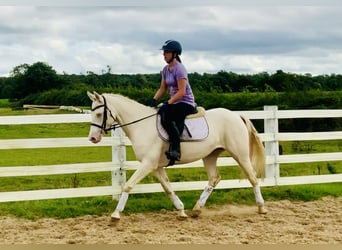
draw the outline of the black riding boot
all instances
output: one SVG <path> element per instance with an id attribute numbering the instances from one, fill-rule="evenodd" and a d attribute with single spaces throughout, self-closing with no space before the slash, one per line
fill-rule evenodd
<path id="1" fill-rule="evenodd" d="M 169 166 L 174 165 L 175 160 L 176 161 L 179 161 L 181 157 L 180 148 L 180 136 L 178 128 L 175 122 L 171 122 L 171 126 L 169 127 L 169 131 L 167 131 L 169 135 L 169 150 L 166 152 L 165 153 L 167 157 L 170 161 Z"/>

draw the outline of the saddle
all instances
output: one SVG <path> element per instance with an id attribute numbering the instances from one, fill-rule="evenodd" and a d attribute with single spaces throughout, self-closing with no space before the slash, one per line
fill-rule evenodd
<path id="1" fill-rule="evenodd" d="M 206 139 L 208 137 L 209 131 L 208 125 L 205 116 L 205 109 L 202 107 L 197 107 L 197 112 L 189 115 L 186 118 L 184 124 L 184 129 L 180 137 L 180 140 L 184 142 L 187 141 L 198 141 Z M 157 130 L 160 137 L 162 139 L 165 141 L 168 141 L 168 135 L 167 133 L 161 124 L 160 119 L 160 115 L 157 115 L 156 124 Z"/>

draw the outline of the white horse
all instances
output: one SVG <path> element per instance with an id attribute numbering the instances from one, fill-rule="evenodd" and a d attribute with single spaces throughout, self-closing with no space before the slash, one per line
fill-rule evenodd
<path id="1" fill-rule="evenodd" d="M 94 143 L 100 142 L 103 133 L 117 127 L 121 127 L 130 140 L 137 159 L 142 164 L 124 185 L 116 210 L 112 213 L 111 218 L 115 220 L 120 218 L 120 214 L 124 209 L 130 192 L 134 186 L 150 173 L 154 173 L 157 178 L 179 212 L 181 218 L 187 218 L 183 204 L 170 185 L 165 169 L 169 162 L 165 154 L 169 144 L 159 137 L 156 127 L 156 109 L 139 103 L 119 94 L 101 94 L 86 92 L 92 101 L 91 111 L 91 126 L 89 134 L 89 140 Z M 208 123 L 210 133 L 205 140 L 193 142 L 181 142 L 181 159 L 175 164 L 183 164 L 202 159 L 208 176 L 208 183 L 191 212 L 198 215 L 215 186 L 219 183 L 220 177 L 216 163 L 219 155 L 225 150 L 229 152 L 241 168 L 253 187 L 259 213 L 267 213 L 258 182 L 257 176 L 263 173 L 265 163 L 264 148 L 256 130 L 250 120 L 226 109 L 218 108 L 205 111 L 205 116 Z"/>

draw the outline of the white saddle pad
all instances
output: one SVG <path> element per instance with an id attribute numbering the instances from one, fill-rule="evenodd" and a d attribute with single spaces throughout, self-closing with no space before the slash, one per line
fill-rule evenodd
<path id="1" fill-rule="evenodd" d="M 206 120 L 203 116 L 201 117 L 193 118 L 189 119 L 185 119 L 185 126 L 182 134 L 180 138 L 182 142 L 183 141 L 196 141 L 203 140 L 208 137 L 209 131 L 208 125 Z M 160 122 L 160 115 L 157 115 L 157 128 L 160 138 L 166 141 L 168 141 L 168 135 L 164 128 L 163 127 Z"/>

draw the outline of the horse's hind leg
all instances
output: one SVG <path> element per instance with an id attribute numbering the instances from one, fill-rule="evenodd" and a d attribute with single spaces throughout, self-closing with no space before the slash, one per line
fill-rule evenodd
<path id="1" fill-rule="evenodd" d="M 237 161 L 241 167 L 244 173 L 252 185 L 253 187 L 255 198 L 258 208 L 258 212 L 261 214 L 265 214 L 268 212 L 267 211 L 264 207 L 264 200 L 261 193 L 260 187 L 258 183 L 258 179 L 257 178 L 254 170 L 252 167 L 252 165 L 248 157 L 247 156 L 245 160 L 238 160 L 237 158 Z"/>
<path id="2" fill-rule="evenodd" d="M 192 215 L 193 217 L 197 217 L 201 212 L 201 208 L 204 207 L 207 200 L 211 194 L 215 186 L 219 183 L 220 179 L 220 177 L 217 166 L 217 159 L 219 155 L 222 151 L 223 150 L 219 149 L 210 154 L 210 155 L 204 158 L 203 159 L 204 166 L 207 172 L 208 178 L 208 184 L 203 191 L 192 210 Z"/>
<path id="3" fill-rule="evenodd" d="M 189 217 L 185 214 L 184 205 L 177 195 L 176 195 L 171 186 L 166 172 L 164 167 L 160 167 L 153 172 L 161 184 L 165 192 L 169 197 L 173 203 L 175 207 L 179 210 L 179 218 L 181 219 Z"/>

